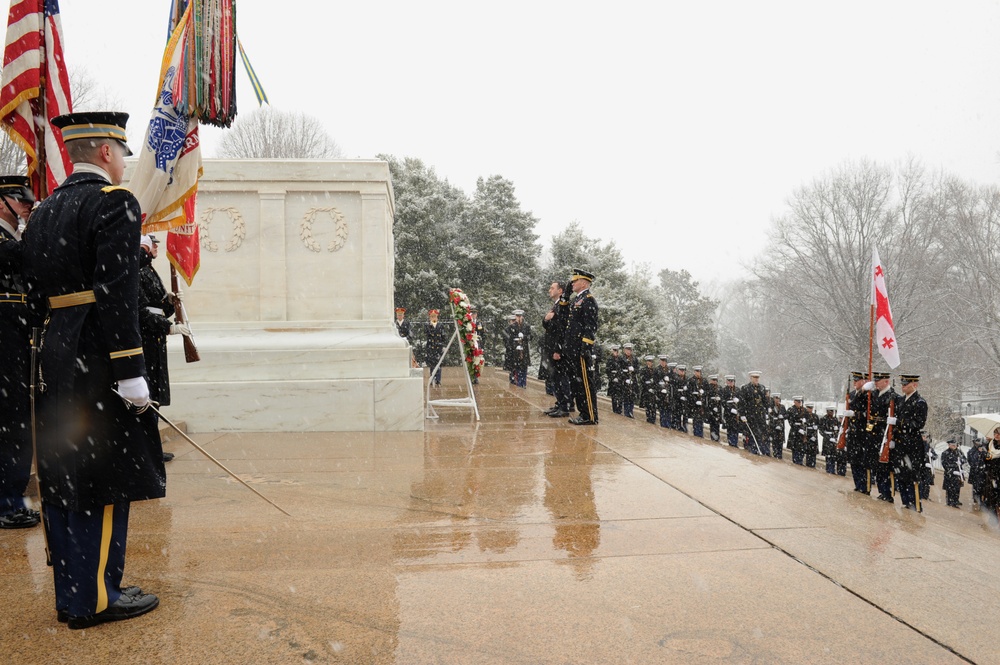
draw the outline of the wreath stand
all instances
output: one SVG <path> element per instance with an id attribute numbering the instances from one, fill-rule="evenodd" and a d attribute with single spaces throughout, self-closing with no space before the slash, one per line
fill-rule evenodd
<path id="1" fill-rule="evenodd" d="M 461 407 L 470 408 L 474 411 L 477 421 L 481 420 L 471 378 L 469 374 L 468 367 L 461 349 L 461 344 L 457 345 L 458 350 L 462 357 L 460 359 L 465 371 L 463 372 L 468 390 L 468 396 L 463 398 L 443 399 L 430 399 L 431 391 L 431 384 L 445 357 L 453 344 L 459 337 L 460 332 L 457 321 L 453 320 L 455 330 L 436 365 L 430 372 L 427 387 L 427 399 L 425 413 L 425 418 L 430 419 L 440 418 L 433 407 Z"/>

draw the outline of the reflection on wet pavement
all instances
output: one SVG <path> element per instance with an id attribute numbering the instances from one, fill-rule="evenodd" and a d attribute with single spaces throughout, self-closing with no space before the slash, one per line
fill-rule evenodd
<path id="1" fill-rule="evenodd" d="M 40 531 L 0 532 L 3 567 L 0 575 L 2 663 L 392 663 L 526 663 L 899 662 L 997 662 L 998 651 L 988 631 L 969 631 L 969 607 L 993 608 L 1000 584 L 992 571 L 998 534 L 981 516 L 930 502 L 922 516 L 852 493 L 846 480 L 618 417 L 606 410 L 598 427 L 576 428 L 540 413 L 551 403 L 536 383 L 527 390 L 510 387 L 503 374 L 487 372 L 477 391 L 482 420 L 476 424 L 468 410 L 443 408 L 423 433 L 197 434 L 197 442 L 293 515 L 290 520 L 231 480 L 182 442 L 172 442 L 167 499 L 133 504 L 126 580 L 161 595 L 161 607 L 146 617 L 73 632 L 57 623 Z M 463 397 L 458 372 L 452 369 L 435 397 Z"/>

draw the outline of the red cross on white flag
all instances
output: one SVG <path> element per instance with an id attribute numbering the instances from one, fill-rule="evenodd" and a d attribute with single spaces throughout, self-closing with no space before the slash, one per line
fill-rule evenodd
<path id="1" fill-rule="evenodd" d="M 871 303 L 875 308 L 875 320 L 874 343 L 890 368 L 894 369 L 899 366 L 900 362 L 898 347 L 894 330 L 894 326 L 885 283 L 885 274 L 878 255 L 877 249 L 873 247 L 872 260 L 872 292 Z"/>

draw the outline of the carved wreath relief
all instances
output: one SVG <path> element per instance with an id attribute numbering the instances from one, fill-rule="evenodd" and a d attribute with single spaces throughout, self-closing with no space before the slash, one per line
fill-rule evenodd
<path id="1" fill-rule="evenodd" d="M 300 228 L 300 237 L 305 247 L 315 252 L 321 252 L 321 245 L 313 238 L 312 229 L 313 221 L 319 213 L 323 213 L 333 221 L 335 226 L 335 238 L 327 245 L 327 251 L 336 252 L 344 246 L 348 237 L 348 228 L 343 213 L 333 207 L 322 207 L 320 208 L 311 208 L 304 216 Z"/>
<path id="2" fill-rule="evenodd" d="M 240 247 L 246 235 L 246 223 L 239 211 L 233 207 L 216 208 L 211 207 L 204 210 L 199 221 L 201 247 L 209 252 L 218 252 L 218 244 L 210 236 L 210 225 L 213 219 L 215 212 L 220 211 L 228 214 L 232 229 L 230 239 L 225 248 L 225 252 L 232 252 Z"/>

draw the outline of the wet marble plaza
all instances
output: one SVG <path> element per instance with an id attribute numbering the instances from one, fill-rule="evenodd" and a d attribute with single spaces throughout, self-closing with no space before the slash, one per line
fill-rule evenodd
<path id="1" fill-rule="evenodd" d="M 180 438 L 169 440 L 168 495 L 162 500 L 133 504 L 125 581 L 160 595 L 160 608 L 133 620 L 73 632 L 57 622 L 40 529 L 0 532 L 0 663 L 384 663 L 388 664 L 915 663 L 1000 663 L 1000 640 L 990 628 L 1000 595 L 999 534 L 963 493 L 964 510 L 945 507 L 939 479 L 921 515 L 859 495 L 847 479 L 748 453 L 646 424 L 612 415 L 605 403 L 597 427 L 575 427 L 540 413 L 551 401 L 536 383 L 525 390 L 508 385 L 505 375 L 489 372 L 477 390 L 482 420 L 477 424 L 466 409 L 442 408 L 423 433 L 194 434 L 196 441 L 293 516 L 288 518 L 227 477 Z M 461 397 L 465 386 L 455 368 L 445 374 L 442 397 Z"/>

